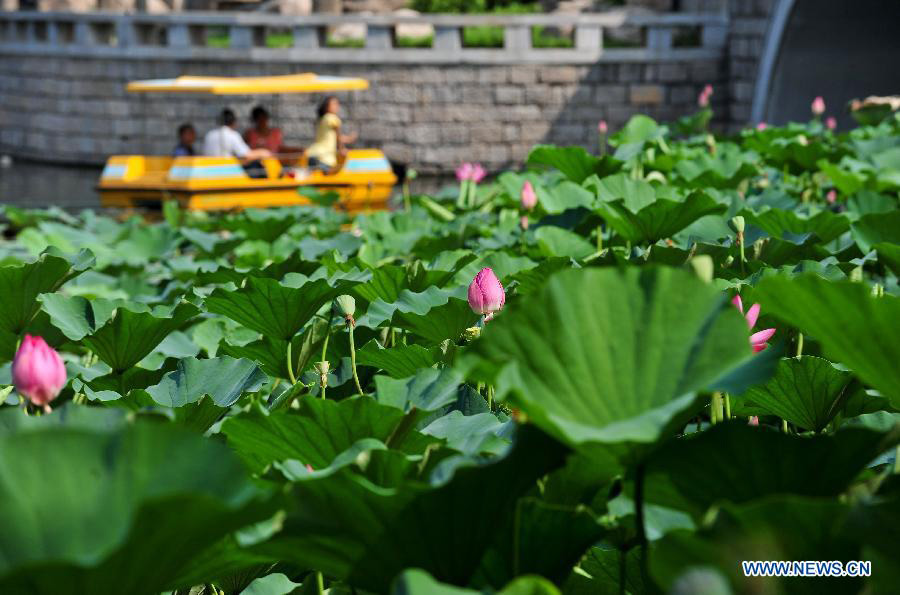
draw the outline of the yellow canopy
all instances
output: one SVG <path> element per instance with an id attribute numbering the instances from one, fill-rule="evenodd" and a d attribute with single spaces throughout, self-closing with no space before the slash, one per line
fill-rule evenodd
<path id="1" fill-rule="evenodd" d="M 350 90 L 365 90 L 370 85 L 366 79 L 359 78 L 320 76 L 313 73 L 301 73 L 292 75 L 251 77 L 224 77 L 182 76 L 172 79 L 157 79 L 128 82 L 126 89 L 131 92 L 173 92 L 208 93 L 216 95 L 252 94 L 302 93 Z"/>

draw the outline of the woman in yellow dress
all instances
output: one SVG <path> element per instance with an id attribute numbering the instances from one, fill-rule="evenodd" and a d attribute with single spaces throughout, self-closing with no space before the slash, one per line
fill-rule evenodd
<path id="1" fill-rule="evenodd" d="M 318 168 L 330 173 L 337 173 L 345 161 L 347 152 L 346 145 L 355 142 L 357 134 L 345 135 L 341 134 L 341 121 L 338 115 L 340 108 L 340 104 L 337 97 L 329 96 L 324 99 L 318 108 L 315 139 L 312 145 L 307 149 L 308 165 L 313 168 Z"/>

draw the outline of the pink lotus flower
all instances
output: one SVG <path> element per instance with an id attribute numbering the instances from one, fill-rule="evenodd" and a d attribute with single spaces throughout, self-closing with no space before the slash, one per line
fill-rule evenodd
<path id="1" fill-rule="evenodd" d="M 505 291 L 491 268 L 483 268 L 474 278 L 468 288 L 468 303 L 474 312 L 485 316 L 485 321 L 492 319 L 494 313 L 502 309 L 505 302 Z"/>
<path id="2" fill-rule="evenodd" d="M 527 230 L 529 227 L 529 220 L 527 215 L 522 215 L 520 218 L 520 225 L 523 230 Z"/>
<path id="3" fill-rule="evenodd" d="M 698 105 L 702 108 L 708 107 L 709 103 L 709 99 L 713 92 L 713 88 L 710 84 L 706 84 L 698 96 Z"/>
<path id="4" fill-rule="evenodd" d="M 756 130 L 761 131 L 765 130 L 767 127 L 767 123 L 763 121 L 760 121 L 756 126 Z"/>
<path id="5" fill-rule="evenodd" d="M 608 130 L 608 125 L 606 121 L 601 119 L 598 123 L 597 129 L 598 129 L 598 134 L 603 135 L 607 134 Z"/>
<path id="6" fill-rule="evenodd" d="M 759 421 L 758 416 L 752 416 L 749 418 L 748 425 L 751 426 L 759 426 Z"/>
<path id="7" fill-rule="evenodd" d="M 834 117 L 830 116 L 826 118 L 825 123 L 826 127 L 830 130 L 835 130 L 837 126 L 836 120 Z"/>
<path id="8" fill-rule="evenodd" d="M 53 349 L 39 336 L 25 335 L 12 363 L 12 373 L 13 383 L 18 393 L 26 397 L 36 406 L 42 406 L 45 412 L 50 412 L 49 403 L 56 398 L 67 381 L 67 375 L 65 367 L 58 353 Z"/>
<path id="9" fill-rule="evenodd" d="M 476 163 L 472 165 L 471 180 L 476 184 L 480 183 L 486 176 L 486 172 L 480 163 Z"/>
<path id="10" fill-rule="evenodd" d="M 837 199 L 837 195 L 836 190 L 832 189 L 828 191 L 826 195 L 826 199 L 829 204 L 833 204 L 836 200 Z"/>
<path id="11" fill-rule="evenodd" d="M 473 168 L 473 164 L 467 162 L 463 163 L 456 168 L 456 176 L 457 180 L 461 182 L 472 178 Z"/>
<path id="12" fill-rule="evenodd" d="M 743 308 L 742 301 L 739 295 L 735 295 L 731 303 L 744 315 L 749 328 L 752 330 L 756 323 L 760 312 L 760 305 L 756 304 L 752 305 L 745 314 Z M 750 337 L 750 342 L 754 352 L 759 352 L 765 349 L 768 345 L 767 341 L 775 334 L 776 328 L 769 328 L 752 334 Z"/>
<path id="13" fill-rule="evenodd" d="M 826 108 L 824 100 L 821 96 L 816 96 L 811 105 L 811 110 L 814 116 L 820 116 L 824 113 Z"/>
<path id="14" fill-rule="evenodd" d="M 520 195 L 521 205 L 525 210 L 532 210 L 536 205 L 538 200 L 534 189 L 530 181 L 526 180 L 523 185 Z"/>

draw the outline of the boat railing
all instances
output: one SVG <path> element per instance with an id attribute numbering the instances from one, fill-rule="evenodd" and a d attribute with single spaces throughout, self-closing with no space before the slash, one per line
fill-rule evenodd
<path id="1" fill-rule="evenodd" d="M 591 14 L 469 15 L 429 14 L 418 16 L 392 15 L 327 15 L 293 16 L 267 14 L 190 12 L 162 14 L 76 13 L 20 11 L 0 13 L 0 52 L 14 53 L 101 57 L 202 59 L 216 61 L 238 60 L 315 63 L 500 64 L 533 63 L 587 64 L 603 61 L 689 60 L 721 57 L 728 37 L 728 17 L 721 13 L 636 13 L 625 9 Z M 486 27 L 502 32 L 502 40 L 493 47 L 471 47 L 471 29 Z M 563 43 L 540 43 L 544 31 L 551 31 Z M 357 36 L 334 38 L 340 30 L 356 32 Z M 404 37 L 403 31 L 419 31 L 421 38 Z M 613 33 L 629 30 L 627 42 Z"/>

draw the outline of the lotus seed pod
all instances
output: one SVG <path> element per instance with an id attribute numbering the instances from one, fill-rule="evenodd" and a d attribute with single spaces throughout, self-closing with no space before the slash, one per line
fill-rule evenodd
<path id="1" fill-rule="evenodd" d="M 352 317 L 355 312 L 355 300 L 352 296 L 344 294 L 334 299 L 333 306 L 333 312 L 337 315 L 346 318 Z"/>
<path id="2" fill-rule="evenodd" d="M 731 219 L 731 221 L 734 227 L 738 234 L 742 235 L 745 230 L 745 220 L 743 216 L 736 216 Z"/>

